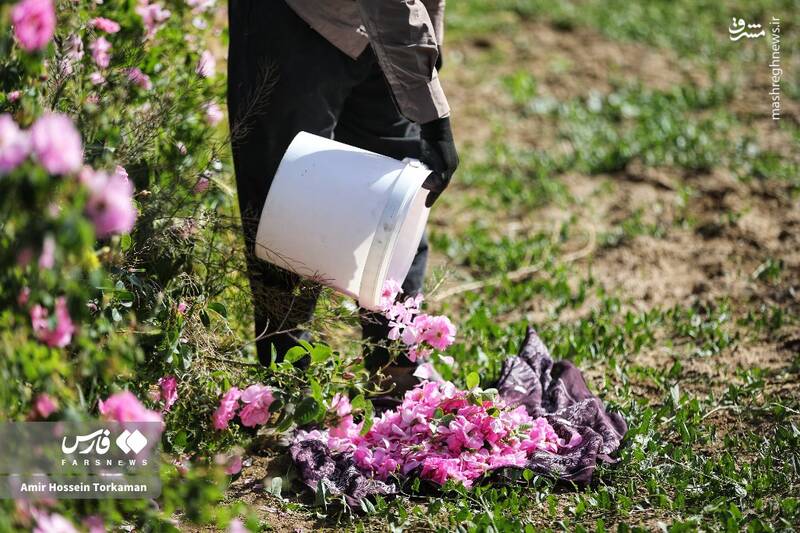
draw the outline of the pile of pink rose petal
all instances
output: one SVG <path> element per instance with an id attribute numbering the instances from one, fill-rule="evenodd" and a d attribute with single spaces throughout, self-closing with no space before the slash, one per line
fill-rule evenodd
<path id="1" fill-rule="evenodd" d="M 382 414 L 365 435 L 361 436 L 362 423 L 354 424 L 348 399 L 339 395 L 335 398 L 332 406 L 339 418 L 338 425 L 328 430 L 298 433 L 297 440 L 317 439 L 325 443 L 331 451 L 351 454 L 357 467 L 383 481 L 392 476 L 405 476 L 418 469 L 420 478 L 442 484 L 449 480 L 456 480 L 468 487 L 491 470 L 510 466 L 524 468 L 532 454 L 538 450 L 554 453 L 565 444 L 544 417 L 532 418 L 522 406 L 510 408 L 492 392 L 459 390 L 450 382 L 432 382 L 428 381 L 406 393 L 401 405 Z M 576 433 L 569 445 L 578 443 L 581 437 Z"/>
<path id="2" fill-rule="evenodd" d="M 459 390 L 452 383 L 426 381 L 407 393 L 400 404 L 383 412 L 365 434 L 361 436 L 362 422 L 355 423 L 347 397 L 337 396 L 329 407 L 339 421 L 333 427 L 298 431 L 290 448 L 290 453 L 304 483 L 315 491 L 321 482 L 331 494 L 343 495 L 348 503 L 355 506 L 364 497 L 375 494 L 391 494 L 397 491 L 397 483 L 414 476 L 440 485 L 451 479 L 469 487 L 493 472 L 509 468 L 529 468 L 535 472 L 577 484 L 588 483 L 599 460 L 614 462 L 610 455 L 617 450 L 627 429 L 624 419 L 618 413 L 607 412 L 601 401 L 589 391 L 579 370 L 568 361 L 553 362 L 543 343 L 530 328 L 519 355 L 505 360 L 495 391 Z"/>

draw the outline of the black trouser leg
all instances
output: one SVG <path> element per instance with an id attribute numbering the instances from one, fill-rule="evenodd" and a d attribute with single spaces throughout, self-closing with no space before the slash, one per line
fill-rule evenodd
<path id="1" fill-rule="evenodd" d="M 233 154 L 240 211 L 245 239 L 248 271 L 253 298 L 256 335 L 263 336 L 257 343 L 258 358 L 265 364 L 269 362 L 273 346 L 280 358 L 303 334 L 300 326 L 312 318 L 319 286 L 301 281 L 298 276 L 256 258 L 254 254 L 257 226 L 270 185 L 285 150 L 298 132 L 305 131 L 330 138 L 348 93 L 369 72 L 368 60 L 354 61 L 333 46 L 297 16 L 282 0 L 231 0 L 229 4 L 229 20 L 230 38 L 228 68 L 228 101 Z"/>

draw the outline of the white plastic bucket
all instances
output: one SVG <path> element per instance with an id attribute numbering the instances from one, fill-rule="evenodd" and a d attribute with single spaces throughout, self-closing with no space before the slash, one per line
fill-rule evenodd
<path id="1" fill-rule="evenodd" d="M 269 191 L 259 223 L 256 241 L 256 256 L 305 277 L 311 278 L 356 299 L 362 307 L 378 311 L 382 287 L 387 279 L 403 280 L 408 272 L 422 236 L 429 211 L 424 205 L 428 191 L 420 187 L 431 171 L 416 159 L 398 160 L 301 131 L 293 140 L 283 157 Z"/>

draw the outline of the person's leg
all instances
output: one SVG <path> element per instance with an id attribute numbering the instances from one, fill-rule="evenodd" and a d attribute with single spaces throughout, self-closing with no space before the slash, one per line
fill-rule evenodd
<path id="1" fill-rule="evenodd" d="M 342 53 L 299 18 L 282 0 L 231 0 L 229 4 L 230 40 L 228 66 L 228 101 L 231 139 L 240 210 L 246 247 L 248 272 L 253 298 L 258 356 L 264 365 L 269 362 L 273 345 L 279 358 L 304 335 L 299 325 L 311 319 L 318 294 L 318 285 L 300 282 L 299 276 L 255 258 L 254 254 L 257 227 L 269 187 L 285 150 L 298 132 L 305 131 L 330 138 L 345 98 L 356 79 L 363 77 L 365 66 Z"/>
<path id="2" fill-rule="evenodd" d="M 398 159 L 409 157 L 419 158 L 420 152 L 419 127 L 405 118 L 399 113 L 388 85 L 371 49 L 367 49 L 359 60 L 369 60 L 371 64 L 370 72 L 364 80 L 352 89 L 346 100 L 333 136 L 338 141 Z M 368 369 L 373 370 L 385 365 L 390 357 L 387 349 L 381 346 L 387 343 L 388 323 L 380 314 L 361 309 L 362 336 L 367 343 L 365 363 Z M 415 295 L 422 290 L 428 254 L 428 243 L 424 234 L 409 272 L 402 284 L 404 296 Z M 402 356 L 397 364 L 408 367 L 414 364 Z"/>

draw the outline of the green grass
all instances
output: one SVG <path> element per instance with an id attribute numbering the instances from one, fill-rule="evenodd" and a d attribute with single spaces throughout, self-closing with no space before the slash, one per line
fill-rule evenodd
<path id="1" fill-rule="evenodd" d="M 728 30 L 733 16 L 766 25 L 773 15 L 781 18 L 787 54 L 796 51 L 800 40 L 794 31 L 796 23 L 791 16 L 797 5 L 791 0 L 759 0 L 755 1 L 737 0 L 689 0 L 630 2 L 622 0 L 498 0 L 491 2 L 477 0 L 463 0 L 448 6 L 448 28 L 452 38 L 471 38 L 477 35 L 510 30 L 516 22 L 528 20 L 547 21 L 566 32 L 582 27 L 591 27 L 614 39 L 646 42 L 654 46 L 673 49 L 683 56 L 713 60 L 736 58 L 742 55 L 741 43 L 728 41 Z"/>

